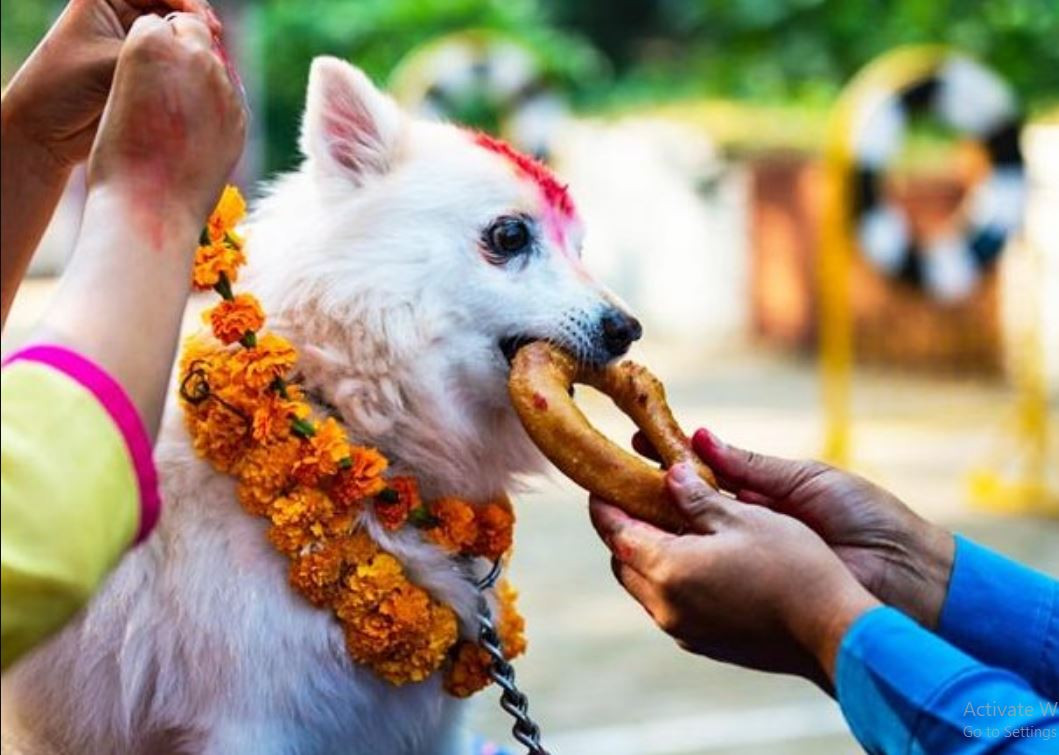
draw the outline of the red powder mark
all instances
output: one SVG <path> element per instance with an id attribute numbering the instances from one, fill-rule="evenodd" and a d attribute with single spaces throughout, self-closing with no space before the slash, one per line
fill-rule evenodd
<path id="1" fill-rule="evenodd" d="M 505 158 L 523 175 L 537 184 L 547 204 L 556 210 L 562 218 L 571 218 L 575 212 L 574 205 L 567 191 L 567 187 L 559 182 L 547 167 L 538 161 L 516 150 L 505 142 L 482 132 L 476 132 L 473 137 L 476 144 Z"/>
<path id="2" fill-rule="evenodd" d="M 542 394 L 534 392 L 532 400 L 534 406 L 537 410 L 544 411 L 548 410 L 548 401 Z"/>

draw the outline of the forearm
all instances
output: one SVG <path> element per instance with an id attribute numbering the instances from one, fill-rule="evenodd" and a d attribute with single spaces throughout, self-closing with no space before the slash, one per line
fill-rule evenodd
<path id="1" fill-rule="evenodd" d="M 0 226 L 0 254 L 2 258 L 2 272 L 0 276 L 0 322 L 5 323 L 10 307 L 34 252 L 49 222 L 63 191 L 69 175 L 69 169 L 21 130 L 16 121 L 16 105 L 6 91 L 2 102 L 0 164 L 0 212 L 2 219 Z"/>
<path id="2" fill-rule="evenodd" d="M 190 284 L 190 272 L 198 228 L 195 221 L 165 207 L 153 207 L 153 214 L 133 205 L 149 200 L 141 196 L 131 201 L 102 189 L 90 193 L 77 249 L 53 303 L 43 321 L 40 339 L 71 346 L 106 369 L 125 389 L 139 413 L 152 440 L 156 435 Z M 146 225 L 142 221 L 153 215 L 155 219 Z"/>
<path id="3" fill-rule="evenodd" d="M 944 639 L 983 662 L 1010 670 L 1024 678 L 1042 694 L 1059 699 L 1059 583 L 1055 579 L 1017 563 L 963 538 L 958 537 L 954 564 L 946 598 L 938 624 L 938 632 Z"/>
<path id="4" fill-rule="evenodd" d="M 839 703 L 856 737 L 868 752 L 989 752 L 1006 747 L 1016 747 L 1021 740 L 1059 742 L 1059 722 L 1054 701 L 1040 696 L 1022 679 L 1010 672 L 984 665 L 956 649 L 893 608 L 880 608 L 861 617 L 847 632 L 838 654 L 835 679 Z"/>

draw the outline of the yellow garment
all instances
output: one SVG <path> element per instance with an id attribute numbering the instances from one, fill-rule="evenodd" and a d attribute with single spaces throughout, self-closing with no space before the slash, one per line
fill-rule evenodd
<path id="1" fill-rule="evenodd" d="M 2 370 L 2 486 L 0 534 L 2 541 L 2 664 L 4 668 L 63 625 L 85 603 L 136 536 L 140 517 L 140 490 L 124 436 L 95 396 L 78 382 L 57 369 L 32 361 L 16 361 Z"/>

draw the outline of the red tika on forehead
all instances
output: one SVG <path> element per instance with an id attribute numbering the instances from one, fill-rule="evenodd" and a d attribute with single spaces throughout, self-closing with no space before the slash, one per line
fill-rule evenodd
<path id="1" fill-rule="evenodd" d="M 518 151 L 503 141 L 483 132 L 475 132 L 473 136 L 475 143 L 485 149 L 501 156 L 510 162 L 520 173 L 536 183 L 541 191 L 545 201 L 563 217 L 572 217 L 575 212 L 574 205 L 567 191 L 567 187 L 559 182 L 548 168 L 540 162 Z"/>

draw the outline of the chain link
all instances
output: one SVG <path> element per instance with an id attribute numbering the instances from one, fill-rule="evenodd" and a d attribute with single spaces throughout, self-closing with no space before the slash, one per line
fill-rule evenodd
<path id="1" fill-rule="evenodd" d="M 492 659 L 490 676 L 502 690 L 499 706 L 515 720 L 512 730 L 513 737 L 525 747 L 528 755 L 550 755 L 540 742 L 541 734 L 540 728 L 530 716 L 528 710 L 528 697 L 518 689 L 515 679 L 515 671 L 504 655 L 485 593 L 496 583 L 503 569 L 499 558 L 485 577 L 475 583 L 478 590 L 477 607 L 477 617 L 479 626 L 478 643 Z"/>

